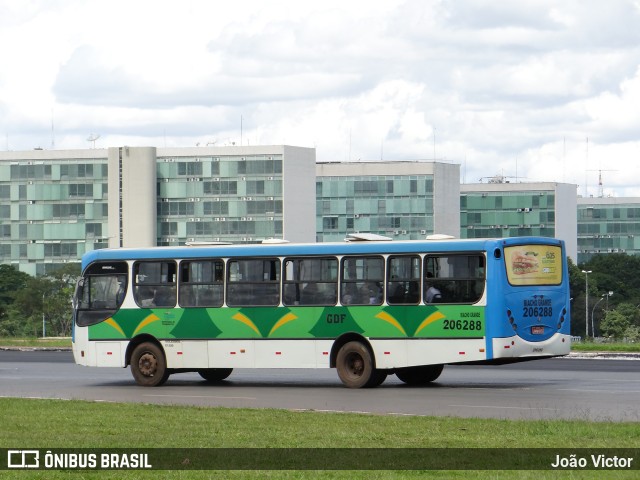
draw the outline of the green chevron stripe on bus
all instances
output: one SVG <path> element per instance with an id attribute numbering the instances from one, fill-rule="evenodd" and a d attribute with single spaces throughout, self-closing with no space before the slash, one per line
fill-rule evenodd
<path id="1" fill-rule="evenodd" d="M 482 337 L 485 333 L 484 307 L 459 306 L 405 306 L 371 307 L 367 306 L 353 307 L 296 307 L 271 309 L 259 308 L 161 309 L 123 309 L 106 321 L 89 327 L 89 336 L 91 340 L 132 338 L 140 334 L 149 334 L 158 338 L 193 339 L 260 338 L 335 338 L 347 332 L 355 332 L 368 337 L 403 338 L 439 338 Z"/>

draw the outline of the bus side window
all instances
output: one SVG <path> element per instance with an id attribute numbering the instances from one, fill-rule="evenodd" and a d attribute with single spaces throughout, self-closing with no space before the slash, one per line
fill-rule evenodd
<path id="1" fill-rule="evenodd" d="M 180 267 L 180 276 L 179 299 L 180 306 L 185 307 L 218 307 L 222 306 L 223 300 L 223 290 L 224 264 L 222 260 L 182 261 Z"/>
<path id="2" fill-rule="evenodd" d="M 144 261 L 134 264 L 134 298 L 139 307 L 174 307 L 176 303 L 176 266 L 175 262 L 169 261 Z"/>
<path id="3" fill-rule="evenodd" d="M 388 258 L 387 279 L 387 302 L 390 304 L 417 304 L 420 300 L 420 278 L 421 264 L 419 256 L 392 256 Z"/>
<path id="4" fill-rule="evenodd" d="M 277 306 L 280 302 L 280 260 L 276 258 L 251 258 L 247 259 L 232 259 L 227 262 L 227 305 L 232 306 Z"/>
<path id="5" fill-rule="evenodd" d="M 283 289 L 283 304 L 288 305 L 307 305 L 326 306 L 335 305 L 337 300 L 337 277 L 338 263 L 336 258 L 286 258 L 285 263 Z"/>
<path id="6" fill-rule="evenodd" d="M 449 255 L 427 256 L 425 260 L 424 297 L 426 303 L 453 303 L 466 304 L 478 302 L 484 293 L 485 277 L 484 256 L 480 254 L 453 254 Z"/>
<path id="7" fill-rule="evenodd" d="M 384 271 L 384 259 L 381 257 L 345 257 L 342 259 L 341 278 L 341 303 L 344 305 L 382 305 L 383 295 Z"/>

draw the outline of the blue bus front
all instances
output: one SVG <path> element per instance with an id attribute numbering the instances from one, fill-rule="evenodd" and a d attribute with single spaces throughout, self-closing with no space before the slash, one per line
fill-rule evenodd
<path id="1" fill-rule="evenodd" d="M 487 322 L 487 346 L 489 359 L 508 359 L 567 355 L 570 350 L 570 300 L 567 261 L 563 242 L 559 240 L 536 238 L 502 240 L 493 253 L 494 269 L 491 280 L 501 287 L 489 289 L 496 297 L 488 301 L 487 312 L 491 320 Z"/>

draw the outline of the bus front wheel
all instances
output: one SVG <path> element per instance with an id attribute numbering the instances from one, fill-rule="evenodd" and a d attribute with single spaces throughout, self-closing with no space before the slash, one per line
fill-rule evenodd
<path id="1" fill-rule="evenodd" d="M 134 350 L 131 359 L 131 371 L 136 383 L 142 386 L 160 386 L 166 382 L 170 374 L 166 363 L 166 359 L 162 350 L 156 343 L 146 342 L 137 346 Z"/>
<path id="2" fill-rule="evenodd" d="M 342 346 L 338 352 L 336 360 L 336 365 L 339 378 L 345 386 L 352 388 L 375 387 L 382 383 L 386 377 L 386 372 L 375 369 L 373 357 L 368 347 L 357 341 L 351 341 Z"/>
<path id="3" fill-rule="evenodd" d="M 423 385 L 434 381 L 439 377 L 443 370 L 444 365 L 427 365 L 429 366 L 409 367 L 396 370 L 396 376 L 403 382 L 410 385 Z"/>

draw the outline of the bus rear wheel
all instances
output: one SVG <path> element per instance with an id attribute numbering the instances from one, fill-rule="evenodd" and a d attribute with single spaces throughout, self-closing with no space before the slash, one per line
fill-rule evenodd
<path id="1" fill-rule="evenodd" d="M 232 368 L 212 368 L 206 369 L 198 370 L 198 374 L 204 379 L 210 382 L 214 382 L 223 380 L 227 378 L 231 374 L 233 370 Z"/>
<path id="2" fill-rule="evenodd" d="M 396 370 L 396 376 L 405 383 L 411 385 L 423 385 L 434 381 L 439 377 L 443 370 L 444 365 L 427 365 L 429 366 L 409 367 Z"/>
<path id="3" fill-rule="evenodd" d="M 379 385 L 385 380 L 387 373 L 381 370 L 376 370 L 374 366 L 374 360 L 369 348 L 360 342 L 356 341 L 351 341 L 342 346 L 338 352 L 336 360 L 336 364 L 338 375 L 343 384 L 350 388 L 374 387 Z"/>
<path id="4" fill-rule="evenodd" d="M 163 351 L 159 346 L 154 343 L 148 342 L 143 342 L 134 349 L 131 359 L 131 371 L 136 383 L 142 386 L 160 386 L 166 382 L 170 374 Z"/>

